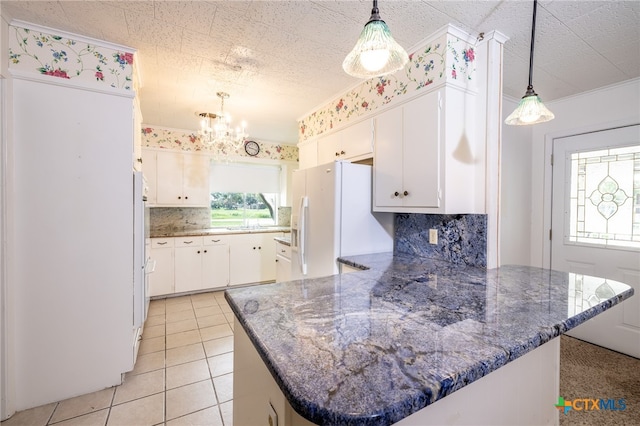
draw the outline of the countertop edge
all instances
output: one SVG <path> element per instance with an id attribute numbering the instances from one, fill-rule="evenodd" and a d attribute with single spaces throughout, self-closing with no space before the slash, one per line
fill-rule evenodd
<path id="1" fill-rule="evenodd" d="M 214 228 L 182 231 L 155 233 L 151 233 L 149 238 L 174 238 L 198 236 L 223 235 L 249 234 L 262 233 L 290 233 L 290 227 L 275 227 L 273 228 L 240 229 L 235 229 L 231 230 L 222 228 L 218 229 Z"/>
<path id="2" fill-rule="evenodd" d="M 236 317 L 246 332 L 262 360 L 290 404 L 295 411 L 309 421 L 320 424 L 332 423 L 368 425 L 389 424 L 403 419 L 487 375 L 579 325 L 632 296 L 634 292 L 633 287 L 626 291 L 602 302 L 566 320 L 552 325 L 541 330 L 533 336 L 505 349 L 507 353 L 505 358 L 499 362 L 489 359 L 476 362 L 463 374 L 458 375 L 453 382 L 441 383 L 441 392 L 436 395 L 430 395 L 433 399 L 429 401 L 429 395 L 417 392 L 411 395 L 409 399 L 413 400 L 411 404 L 392 404 L 383 407 L 375 412 L 358 414 L 338 413 L 319 407 L 317 403 L 298 398 L 292 390 L 290 385 L 283 378 L 278 367 L 270 358 L 267 350 L 252 328 L 245 320 L 241 309 L 235 302 L 230 294 L 229 290 L 225 291 L 225 297 Z M 367 266 L 348 259 L 339 258 L 338 261 L 363 270 L 370 269 Z M 400 405 L 411 408 L 401 409 Z"/>

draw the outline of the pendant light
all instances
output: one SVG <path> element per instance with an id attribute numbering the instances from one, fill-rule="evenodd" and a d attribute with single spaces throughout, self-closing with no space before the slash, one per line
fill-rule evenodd
<path id="1" fill-rule="evenodd" d="M 355 46 L 343 61 L 343 68 L 346 73 L 355 77 L 366 79 L 386 75 L 402 69 L 409 60 L 407 52 L 394 40 L 386 23 L 381 19 L 377 5 L 377 0 L 373 0 L 373 6 L 369 20 L 365 25 Z"/>
<path id="2" fill-rule="evenodd" d="M 508 125 L 528 125 L 540 123 L 552 120 L 555 115 L 547 109 L 533 89 L 532 82 L 534 47 L 537 1 L 538 0 L 534 0 L 533 9 L 533 16 L 530 53 L 529 76 L 528 84 L 526 92 L 520 101 L 517 107 L 512 114 L 508 116 L 505 122 Z"/>

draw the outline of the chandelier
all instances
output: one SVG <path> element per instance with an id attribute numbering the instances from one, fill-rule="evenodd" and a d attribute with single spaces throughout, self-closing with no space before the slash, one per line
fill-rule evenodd
<path id="1" fill-rule="evenodd" d="M 230 96 L 227 92 L 217 92 L 217 96 L 221 99 L 221 107 L 219 113 L 209 113 L 205 112 L 197 114 L 201 117 L 201 128 L 199 132 L 200 138 L 203 143 L 209 145 L 217 144 L 230 145 L 234 148 L 240 148 L 248 136 L 246 132 L 246 123 L 243 121 L 240 126 L 232 129 L 230 116 L 224 113 L 224 100 Z"/>

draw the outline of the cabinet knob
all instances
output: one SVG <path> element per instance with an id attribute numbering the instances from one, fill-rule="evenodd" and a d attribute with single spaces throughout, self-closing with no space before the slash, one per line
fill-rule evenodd
<path id="1" fill-rule="evenodd" d="M 404 191 L 403 194 L 404 196 L 408 196 L 409 194 L 409 192 L 408 191 Z"/>
<path id="2" fill-rule="evenodd" d="M 345 155 L 347 153 L 343 150 L 341 150 L 340 153 L 341 155 Z"/>
<path id="3" fill-rule="evenodd" d="M 338 157 L 340 155 L 339 152 L 335 152 L 335 156 Z"/>
<path id="4" fill-rule="evenodd" d="M 188 199 L 188 196 L 183 197 L 186 199 Z"/>
<path id="5" fill-rule="evenodd" d="M 178 195 L 178 199 L 181 199 L 183 197 L 179 196 Z"/>
<path id="6" fill-rule="evenodd" d="M 200 254 L 200 250 L 198 250 L 197 253 Z"/>
<path id="7" fill-rule="evenodd" d="M 204 253 L 207 253 L 207 250 L 204 250 Z"/>
<path id="8" fill-rule="evenodd" d="M 259 246 L 258 248 L 260 251 L 261 247 L 261 246 Z"/>
<path id="9" fill-rule="evenodd" d="M 253 249 L 255 250 L 256 248 L 254 245 Z"/>
<path id="10" fill-rule="evenodd" d="M 395 193 L 392 195 L 396 197 L 400 195 L 399 192 L 395 191 L 397 192 L 393 192 Z"/>

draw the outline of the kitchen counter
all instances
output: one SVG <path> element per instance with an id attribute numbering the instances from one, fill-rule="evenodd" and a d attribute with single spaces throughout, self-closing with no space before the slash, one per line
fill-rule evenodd
<path id="1" fill-rule="evenodd" d="M 191 236 L 225 235 L 232 234 L 264 233 L 290 232 L 290 227 L 278 226 L 273 226 L 269 227 L 245 227 L 217 228 L 212 228 L 189 230 L 171 231 L 151 232 L 150 238 L 186 237 Z"/>
<path id="2" fill-rule="evenodd" d="M 347 257 L 339 260 L 364 271 L 321 278 L 227 290 L 225 294 L 237 319 L 291 407 L 304 418 L 318 424 L 391 424 L 418 412 L 466 386 L 514 361 L 574 327 L 632 296 L 631 286 L 609 280 L 595 292 L 598 302 L 580 312 L 573 298 L 583 299 L 573 284 L 605 283 L 604 279 L 522 266 L 506 266 L 490 270 L 462 266 L 440 261 L 385 253 L 381 254 Z"/>
<path id="3" fill-rule="evenodd" d="M 290 236 L 286 236 L 282 237 L 275 237 L 274 240 L 279 243 L 289 246 L 291 245 L 291 240 Z"/>

